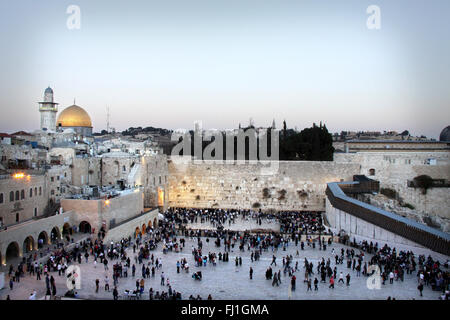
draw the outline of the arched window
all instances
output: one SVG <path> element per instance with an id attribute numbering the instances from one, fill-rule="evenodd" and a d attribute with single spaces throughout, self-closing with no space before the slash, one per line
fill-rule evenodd
<path id="1" fill-rule="evenodd" d="M 39 194 L 41 197 L 42 193 L 42 187 L 39 187 Z"/>
<path id="2" fill-rule="evenodd" d="M 34 192 L 34 196 L 37 196 L 37 187 L 35 187 Z"/>
<path id="3" fill-rule="evenodd" d="M 20 200 L 20 195 L 19 191 L 16 191 L 15 195 L 15 199 L 16 201 Z"/>
<path id="4" fill-rule="evenodd" d="M 10 202 L 14 201 L 14 193 L 12 190 L 10 193 Z"/>
<path id="5" fill-rule="evenodd" d="M 3 203 L 3 193 L 0 193 L 0 203 Z"/>
<path id="6" fill-rule="evenodd" d="M 29 193 L 29 194 L 30 199 L 33 195 L 33 190 L 34 189 L 30 188 Z"/>
<path id="7" fill-rule="evenodd" d="M 25 199 L 25 191 L 23 190 L 21 190 L 21 199 Z"/>
<path id="8" fill-rule="evenodd" d="M 370 176 L 374 176 L 375 174 L 375 169 L 371 168 L 373 169 L 369 169 L 369 174 Z"/>

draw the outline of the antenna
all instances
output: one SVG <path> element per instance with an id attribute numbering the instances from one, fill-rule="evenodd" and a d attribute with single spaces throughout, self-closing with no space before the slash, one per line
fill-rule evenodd
<path id="1" fill-rule="evenodd" d="M 107 133 L 109 133 L 110 129 L 110 110 L 108 106 L 107 107 Z"/>

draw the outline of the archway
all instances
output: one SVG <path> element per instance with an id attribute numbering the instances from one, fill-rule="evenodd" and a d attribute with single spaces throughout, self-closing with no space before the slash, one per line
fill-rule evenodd
<path id="1" fill-rule="evenodd" d="M 144 223 L 142 226 L 142 234 L 145 234 L 146 232 L 146 226 Z"/>
<path id="2" fill-rule="evenodd" d="M 79 231 L 83 233 L 91 233 L 91 225 L 86 221 L 82 221 L 79 226 Z"/>
<path id="3" fill-rule="evenodd" d="M 42 248 L 44 245 L 48 244 L 48 236 L 46 232 L 44 231 L 43 231 L 39 234 L 38 239 L 38 248 Z"/>
<path id="4" fill-rule="evenodd" d="M 20 251 L 19 246 L 17 242 L 11 242 L 8 246 L 6 250 L 6 256 L 5 254 L 6 260 L 6 262 L 8 262 L 12 259 L 16 258 L 20 256 Z"/>
<path id="5" fill-rule="evenodd" d="M 25 254 L 30 252 L 33 251 L 34 247 L 34 240 L 32 236 L 29 236 L 24 240 L 23 245 L 23 253 Z"/>
<path id="6" fill-rule="evenodd" d="M 139 227 L 136 227 L 135 232 L 135 237 L 139 237 L 138 236 L 141 232 Z"/>
<path id="7" fill-rule="evenodd" d="M 154 229 L 155 228 L 158 226 L 158 222 L 156 218 L 155 218 L 153 222 Z"/>
<path id="8" fill-rule="evenodd" d="M 69 223 L 65 223 L 63 226 L 62 234 L 65 236 L 66 235 L 71 235 L 72 233 L 72 228 L 71 228 Z"/>
<path id="9" fill-rule="evenodd" d="M 61 238 L 60 233 L 60 231 L 58 227 L 53 227 L 52 231 L 51 229 L 51 233 L 50 237 L 52 242 L 59 240 Z"/>
<path id="10" fill-rule="evenodd" d="M 164 191 L 163 189 L 158 187 L 158 205 L 159 207 L 163 207 L 164 205 Z"/>

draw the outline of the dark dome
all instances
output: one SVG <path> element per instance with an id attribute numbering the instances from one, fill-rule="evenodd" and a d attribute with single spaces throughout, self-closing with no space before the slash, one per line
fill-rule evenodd
<path id="1" fill-rule="evenodd" d="M 45 91 L 45 93 L 52 93 L 53 95 L 53 91 L 49 86 Z"/>
<path id="2" fill-rule="evenodd" d="M 443 129 L 440 135 L 439 140 L 442 141 L 450 141 L 450 126 L 447 126 L 447 127 Z"/>

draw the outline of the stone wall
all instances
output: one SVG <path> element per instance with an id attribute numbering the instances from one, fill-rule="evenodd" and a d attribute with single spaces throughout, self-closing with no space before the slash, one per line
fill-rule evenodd
<path id="1" fill-rule="evenodd" d="M 360 173 L 360 165 L 353 163 L 319 162 L 307 161 L 282 161 L 278 163 L 279 167 L 274 174 L 266 174 L 263 170 L 265 164 L 221 164 L 204 162 L 197 164 L 192 162 L 181 164 L 169 160 L 169 206 L 174 207 L 206 207 L 229 208 L 255 208 L 259 203 L 262 210 L 325 210 L 325 195 L 326 183 L 352 180 L 353 175 Z"/>
<path id="2" fill-rule="evenodd" d="M 16 179 L 9 177 L 0 180 L 0 197 L 3 199 L 0 203 L 0 215 L 3 225 L 9 226 L 16 223 L 16 213 L 19 217 L 19 223 L 31 219 L 35 216 L 39 216 L 43 215 L 46 206 L 48 202 L 48 192 L 46 175 L 30 175 L 30 178 L 25 177 L 21 179 Z M 10 192 L 13 192 L 14 196 L 14 201 L 10 201 Z M 19 200 L 16 200 L 16 192 L 19 192 Z M 22 200 L 22 190 L 24 197 Z M 30 197 L 30 189 L 32 194 Z"/>
<path id="3" fill-rule="evenodd" d="M 160 206 L 158 199 L 158 194 L 162 194 L 163 203 L 162 207 L 165 207 L 168 200 L 168 193 L 169 175 L 167 157 L 164 155 L 153 155 L 151 156 L 146 156 L 142 157 L 141 166 L 141 183 L 144 188 L 144 203 L 145 207 L 155 207 Z"/>
<path id="4" fill-rule="evenodd" d="M 373 179 L 380 181 L 380 187 L 394 189 L 403 200 L 405 202 L 414 205 L 417 211 L 446 218 L 450 218 L 450 211 L 448 210 L 450 203 L 449 188 L 437 188 L 429 189 L 426 195 L 421 195 L 421 190 L 408 187 L 407 182 L 417 176 L 425 174 L 430 176 L 435 179 L 445 179 L 450 180 L 450 152 L 360 152 L 358 153 L 343 153 L 334 155 L 335 162 L 340 163 L 358 163 L 361 167 L 361 173 L 366 175 Z M 436 159 L 436 165 L 432 165 L 426 164 L 427 159 Z M 370 169 L 374 169 L 376 173 L 370 177 Z"/>
<path id="5" fill-rule="evenodd" d="M 50 243 L 50 237 L 52 230 L 56 231 L 58 237 L 61 237 L 63 227 L 65 223 L 73 224 L 72 217 L 73 212 L 65 212 L 65 213 L 56 215 L 46 218 L 37 220 L 33 220 L 13 226 L 5 230 L 0 231 L 0 251 L 2 264 L 6 264 L 6 252 L 8 247 L 11 243 L 15 243 L 17 245 L 19 257 L 24 254 L 24 244 L 26 238 L 31 239 L 33 248 L 35 250 L 38 246 L 38 238 L 40 234 L 45 234 L 48 243 Z"/>
<path id="6" fill-rule="evenodd" d="M 128 238 L 130 235 L 133 239 L 136 234 L 136 229 L 139 228 L 138 232 L 142 232 L 144 225 L 152 227 L 153 226 L 157 225 L 159 210 L 155 208 L 155 210 L 150 211 L 144 215 L 138 217 L 134 219 L 109 230 L 106 235 L 104 239 L 104 243 L 107 244 L 112 241 L 119 241 L 123 238 Z"/>
<path id="7" fill-rule="evenodd" d="M 115 225 L 125 220 L 138 215 L 144 211 L 143 202 L 143 193 L 138 189 L 135 191 L 126 192 L 117 197 L 113 198 L 108 201 L 101 199 L 95 200 L 73 199 L 64 199 L 60 201 L 64 211 L 73 211 L 72 219 L 72 223 L 77 226 L 83 221 L 88 222 L 97 232 L 103 225 L 106 230 L 110 228 L 111 220 L 115 219 Z"/>
<path id="8" fill-rule="evenodd" d="M 91 157 L 87 158 L 82 158 L 74 157 L 71 167 L 72 171 L 71 173 L 73 186 L 81 187 L 87 185 L 100 185 L 101 177 L 100 162 L 101 158 L 95 158 Z"/>

